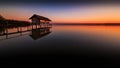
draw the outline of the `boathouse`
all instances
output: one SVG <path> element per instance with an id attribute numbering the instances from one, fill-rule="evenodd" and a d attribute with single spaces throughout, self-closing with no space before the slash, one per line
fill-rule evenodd
<path id="1" fill-rule="evenodd" d="M 41 25 L 39 26 L 43 28 L 46 27 L 50 27 L 52 25 L 50 24 L 51 20 L 49 18 L 35 14 L 33 16 L 28 19 L 31 19 L 32 23 L 30 24 L 38 26 L 39 25 Z"/>

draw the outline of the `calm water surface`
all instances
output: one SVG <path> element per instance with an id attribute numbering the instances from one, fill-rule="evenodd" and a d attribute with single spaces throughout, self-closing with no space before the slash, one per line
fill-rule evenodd
<path id="1" fill-rule="evenodd" d="M 31 34 L 31 31 L 20 34 L 21 33 L 10 35 L 7 37 L 10 39 L 5 39 L 6 36 L 0 36 L 0 56 L 5 58 L 14 59 L 20 59 L 21 57 L 25 59 L 27 58 L 32 59 L 51 59 L 50 62 L 53 61 L 61 61 L 65 62 L 66 61 L 89 62 L 93 61 L 102 62 L 116 62 L 116 60 L 119 64 L 120 58 L 120 26 L 54 26 L 50 29 L 51 33 L 41 37 L 37 37 L 36 35 L 34 38 Z M 9 31 L 13 32 L 17 29 L 9 29 Z M 46 61 L 48 60 L 44 60 L 42 61 Z M 23 28 L 24 30 L 26 29 L 24 28 Z M 28 61 L 27 59 L 26 61 Z"/>

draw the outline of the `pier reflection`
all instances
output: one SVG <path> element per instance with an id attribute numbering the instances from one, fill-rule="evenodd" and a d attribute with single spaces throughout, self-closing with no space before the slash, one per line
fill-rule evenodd
<path id="1" fill-rule="evenodd" d="M 45 28 L 41 29 L 40 28 L 36 29 L 33 29 L 31 32 L 31 33 L 30 37 L 35 40 L 36 40 L 47 35 L 51 33 L 50 28 Z"/>
<path id="2" fill-rule="evenodd" d="M 40 39 L 40 38 L 45 36 L 51 33 L 51 29 L 50 31 L 51 27 L 43 28 L 35 28 L 34 29 L 32 28 L 31 30 L 31 26 L 26 26 L 28 27 L 24 27 L 10 28 L 0 28 L 0 41 L 6 40 L 9 39 L 18 37 L 26 35 L 28 35 L 34 40 Z"/>

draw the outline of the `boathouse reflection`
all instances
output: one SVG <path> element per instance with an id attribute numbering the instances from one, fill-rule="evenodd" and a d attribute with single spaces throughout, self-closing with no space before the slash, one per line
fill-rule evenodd
<path id="1" fill-rule="evenodd" d="M 51 33 L 50 28 L 46 28 L 42 29 L 33 29 L 31 32 L 31 33 L 30 37 L 35 40 L 36 40 L 47 35 Z"/>
<path id="2" fill-rule="evenodd" d="M 41 38 L 51 33 L 51 29 L 50 31 L 51 28 L 39 28 L 30 30 L 22 31 L 24 30 L 13 32 L 11 33 L 7 27 L 7 31 L 8 30 L 6 33 L 6 29 L 0 29 L 0 41 L 6 40 L 9 39 L 18 37 L 26 35 L 28 35 L 34 40 L 36 40 Z M 26 28 L 27 28 L 27 27 L 26 26 Z M 16 27 L 16 29 L 17 29 L 17 28 Z M 22 29 L 22 28 L 21 27 L 21 29 Z M 17 35 L 17 36 L 16 37 L 16 35 Z M 3 39 L 3 37 L 4 37 L 4 38 Z"/>

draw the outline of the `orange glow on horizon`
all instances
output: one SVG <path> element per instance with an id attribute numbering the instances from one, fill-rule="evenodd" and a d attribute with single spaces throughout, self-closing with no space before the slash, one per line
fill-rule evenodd
<path id="1" fill-rule="evenodd" d="M 58 22 L 58 23 L 120 23 L 120 17 L 103 17 L 103 18 L 100 17 L 100 18 L 99 17 L 98 18 L 86 18 L 86 19 L 79 19 L 79 18 L 75 18 L 75 19 L 57 19 L 57 18 L 55 19 L 52 18 L 53 22 L 56 22 L 56 23 Z M 13 19 L 13 20 L 23 20 L 23 21 L 29 21 L 29 17 L 27 15 L 26 16 L 23 16 L 23 15 L 18 15 L 17 13 L 16 15 L 6 15 L 6 16 L 4 16 L 6 19 Z M 17 15 L 17 16 L 16 15 Z"/>
<path id="2" fill-rule="evenodd" d="M 60 31 L 58 32 L 62 31 L 60 32 L 68 31 L 69 32 L 70 30 L 70 34 L 72 30 L 74 34 L 75 33 L 78 32 L 87 34 L 91 35 L 95 35 L 93 34 L 100 36 L 106 37 L 110 37 L 110 39 L 112 35 L 112 38 L 117 39 L 120 34 L 120 27 L 118 26 L 98 26 L 100 27 L 96 26 L 54 26 L 55 30 L 53 31 L 58 30 Z M 62 27 L 62 28 L 61 29 L 61 27 Z"/>

